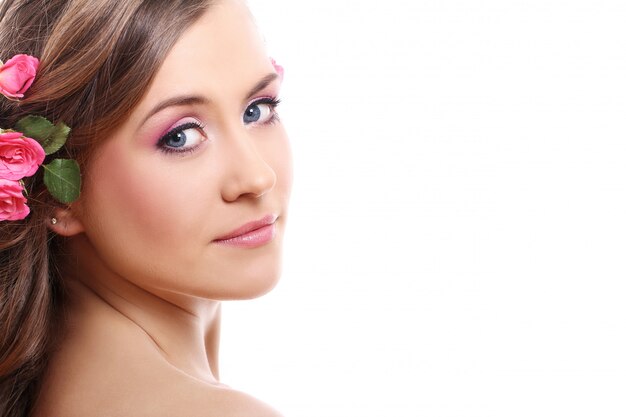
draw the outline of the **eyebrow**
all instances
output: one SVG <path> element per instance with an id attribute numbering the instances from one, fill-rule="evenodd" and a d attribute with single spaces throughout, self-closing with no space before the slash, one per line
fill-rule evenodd
<path id="1" fill-rule="evenodd" d="M 204 104 L 208 103 L 208 100 L 202 97 L 198 96 L 176 96 L 163 101 L 153 108 L 150 112 L 145 118 L 143 122 L 147 121 L 149 119 L 156 114 L 169 107 L 181 106 L 190 105 L 200 104 Z"/>
<path id="2" fill-rule="evenodd" d="M 262 79 L 251 89 L 246 98 L 247 99 L 249 99 L 265 88 L 272 82 L 279 77 L 277 73 L 272 73 L 267 75 Z"/>
<path id="3" fill-rule="evenodd" d="M 153 116 L 158 113 L 169 107 L 203 104 L 209 103 L 209 101 L 206 97 L 191 95 L 184 95 L 182 96 L 178 96 L 167 99 L 161 102 L 151 110 L 144 120 L 144 123 Z M 277 73 L 271 73 L 262 78 L 249 92 L 245 98 L 248 100 L 265 88 L 272 82 L 279 77 Z"/>

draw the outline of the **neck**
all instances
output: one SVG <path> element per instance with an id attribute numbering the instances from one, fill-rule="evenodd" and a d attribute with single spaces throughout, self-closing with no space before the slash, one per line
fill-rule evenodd
<path id="1" fill-rule="evenodd" d="M 191 377 L 210 383 L 217 383 L 219 378 L 218 365 L 219 332 L 220 316 L 220 302 L 151 288 L 142 288 L 128 279 L 112 272 L 96 259 L 93 250 L 81 244 L 81 248 L 73 248 L 71 252 L 75 254 L 74 260 L 79 259 L 78 265 L 75 260 L 70 268 L 62 268 L 68 287 L 68 306 L 93 303 L 104 304 L 134 324 L 138 331 L 145 333 L 152 341 L 155 347 L 166 361 Z M 72 317 L 73 320 L 89 318 Z"/>

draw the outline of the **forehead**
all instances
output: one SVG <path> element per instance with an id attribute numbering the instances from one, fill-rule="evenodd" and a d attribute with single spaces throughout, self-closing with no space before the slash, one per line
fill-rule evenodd
<path id="1" fill-rule="evenodd" d="M 175 95 L 206 93 L 209 99 L 223 91 L 247 91 L 250 86 L 250 80 L 256 80 L 260 71 L 267 71 L 268 60 L 263 40 L 246 5 L 240 0 L 221 0 L 212 6 L 183 33 L 167 55 L 153 82 L 139 107 L 147 107 L 164 98 Z"/>

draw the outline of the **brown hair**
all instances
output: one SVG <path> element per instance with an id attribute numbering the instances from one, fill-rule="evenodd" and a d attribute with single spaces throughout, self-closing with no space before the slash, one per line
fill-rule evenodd
<path id="1" fill-rule="evenodd" d="M 104 139 L 107 131 L 121 124 L 146 91 L 166 54 L 180 35 L 209 5 L 209 0 L 0 0 L 0 58 L 6 60 L 19 52 L 40 58 L 40 67 L 34 83 L 20 102 L 0 100 L 0 127 L 7 129 L 23 116 L 29 114 L 41 115 L 54 122 L 63 121 L 73 128 L 71 136 L 63 151 L 79 161 L 83 170 L 99 141 Z M 40 172 L 25 181 L 31 213 L 25 220 L 0 222 L 0 416 L 28 416 L 37 395 L 39 382 L 45 370 L 48 356 L 55 343 L 54 337 L 62 323 L 62 282 L 54 262 L 59 240 L 46 228 L 55 204 L 44 187 Z"/>

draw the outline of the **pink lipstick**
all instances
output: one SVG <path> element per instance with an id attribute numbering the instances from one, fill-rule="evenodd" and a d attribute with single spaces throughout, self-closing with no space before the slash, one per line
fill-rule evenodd
<path id="1" fill-rule="evenodd" d="M 271 241 L 275 235 L 275 227 L 276 215 L 268 215 L 259 220 L 249 222 L 229 233 L 214 240 L 212 242 L 222 245 L 244 248 L 253 248 L 261 246 Z"/>

